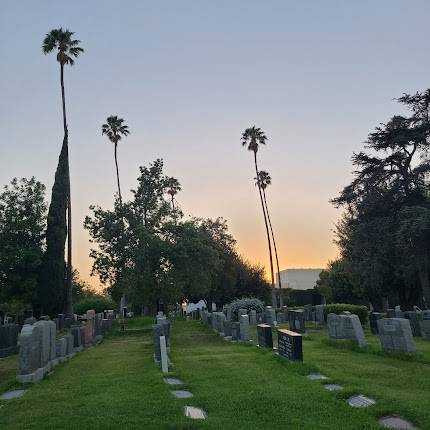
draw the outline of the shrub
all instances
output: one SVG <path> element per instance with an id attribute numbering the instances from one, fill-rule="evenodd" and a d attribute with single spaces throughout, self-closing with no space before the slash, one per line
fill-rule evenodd
<path id="1" fill-rule="evenodd" d="M 348 311 L 358 316 L 360 320 L 363 325 L 367 323 L 368 317 L 368 310 L 366 306 L 362 305 L 358 305 L 337 303 L 338 304 L 330 304 L 324 305 L 324 313 L 326 318 L 329 313 L 340 314 L 345 311 Z"/>
<path id="2" fill-rule="evenodd" d="M 232 318 L 238 320 L 238 313 L 239 309 L 247 309 L 248 313 L 251 310 L 256 310 L 257 313 L 262 313 L 264 310 L 264 303 L 260 300 L 256 298 L 240 298 L 242 299 L 237 299 L 233 301 L 228 305 L 231 309 Z"/>
<path id="3" fill-rule="evenodd" d="M 81 315 L 87 312 L 87 310 L 94 309 L 96 313 L 100 313 L 107 309 L 115 309 L 116 307 L 115 303 L 111 300 L 103 297 L 92 297 L 94 298 L 89 298 L 82 300 L 74 305 L 74 310 L 76 314 Z"/>

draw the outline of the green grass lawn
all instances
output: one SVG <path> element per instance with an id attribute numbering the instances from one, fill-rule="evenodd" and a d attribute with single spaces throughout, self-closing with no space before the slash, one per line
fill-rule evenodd
<path id="1" fill-rule="evenodd" d="M 417 340 L 419 355 L 412 357 L 389 357 L 381 354 L 377 337 L 368 335 L 369 347 L 364 351 L 356 351 L 350 343 L 330 343 L 324 330 L 313 330 L 304 340 L 304 364 L 292 364 L 270 352 L 257 348 L 250 342 L 246 344 L 234 344 L 224 341 L 209 328 L 196 321 L 174 321 L 172 329 L 172 374 L 183 380 L 184 384 L 181 388 L 189 389 L 194 395 L 192 399 L 180 400 L 172 397 L 159 369 L 155 367 L 152 356 L 151 319 L 137 319 L 128 322 L 129 331 L 124 333 L 114 332 L 99 346 L 84 351 L 71 360 L 58 366 L 53 373 L 40 383 L 29 387 L 29 391 L 21 399 L 0 403 L 0 429 L 232 429 L 379 429 L 377 418 L 388 413 L 396 413 L 410 419 L 422 429 L 430 428 L 430 341 Z M 18 386 L 14 381 L 16 357 L 0 360 L 0 392 Z M 321 371 L 333 381 L 346 386 L 344 391 L 335 393 L 326 391 L 320 382 L 307 380 L 303 375 L 315 370 Z M 377 400 L 377 405 L 364 409 L 352 409 L 343 399 L 354 393 L 363 393 Z M 210 416 L 206 421 L 194 421 L 183 417 L 184 405 L 193 405 L 204 408 Z"/>

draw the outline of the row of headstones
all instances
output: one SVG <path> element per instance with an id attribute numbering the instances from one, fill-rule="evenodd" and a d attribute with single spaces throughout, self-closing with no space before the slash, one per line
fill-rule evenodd
<path id="1" fill-rule="evenodd" d="M 155 323 L 152 325 L 153 333 L 154 356 L 154 360 L 157 365 L 162 368 L 163 374 L 168 372 L 170 362 L 167 353 L 170 352 L 170 341 L 171 323 L 169 319 L 165 316 L 163 312 L 158 312 L 155 319 Z"/>
<path id="2" fill-rule="evenodd" d="M 377 333 L 380 339 L 382 350 L 385 352 L 408 353 L 412 353 L 416 352 L 416 347 L 413 338 L 413 332 L 411 326 L 410 320 L 402 318 L 379 318 L 376 320 L 377 326 Z M 353 314 L 344 314 L 338 315 L 330 313 L 327 318 L 328 329 L 330 338 L 340 340 L 353 340 L 360 348 L 365 347 L 367 343 L 361 323 L 358 316 Z"/>
<path id="3" fill-rule="evenodd" d="M 430 310 L 425 310 L 420 312 L 414 311 L 406 311 L 404 312 L 399 309 L 388 309 L 386 316 L 389 318 L 396 318 L 405 319 L 409 321 L 411 328 L 413 337 L 419 337 L 423 336 L 430 337 Z M 377 321 L 385 317 L 385 314 L 376 312 L 371 312 L 369 315 L 369 320 L 370 328 L 373 334 L 378 334 L 378 325 Z"/>
<path id="4" fill-rule="evenodd" d="M 24 325 L 18 338 L 19 344 L 19 354 L 17 380 L 22 383 L 34 383 L 39 381 L 58 364 L 74 356 L 75 353 L 100 342 L 103 338 L 103 334 L 109 329 L 112 323 L 112 319 L 104 319 L 104 313 L 96 314 L 94 310 L 88 310 L 85 316 L 86 321 L 84 326 L 72 326 L 69 333 L 57 339 L 57 324 L 53 321 L 45 319 L 30 323 Z"/>

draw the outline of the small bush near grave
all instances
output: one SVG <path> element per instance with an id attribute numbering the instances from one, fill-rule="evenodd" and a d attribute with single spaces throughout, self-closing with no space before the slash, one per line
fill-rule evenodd
<path id="1" fill-rule="evenodd" d="M 339 303 L 341 304 L 330 304 L 324 305 L 324 313 L 326 318 L 329 313 L 340 314 L 345 311 L 349 311 L 352 314 L 356 314 L 359 318 L 362 325 L 366 324 L 368 319 L 368 310 L 366 306 L 362 305 L 345 304 Z"/>
<path id="2" fill-rule="evenodd" d="M 256 310 L 257 313 L 263 313 L 265 307 L 263 302 L 261 300 L 254 298 L 240 298 L 242 299 L 237 299 L 231 302 L 229 305 L 231 309 L 232 316 L 233 316 L 237 319 L 239 309 L 247 309 L 248 313 L 251 310 Z"/>
<path id="3" fill-rule="evenodd" d="M 105 298 L 102 297 L 98 298 L 91 298 L 85 299 L 75 304 L 74 305 L 74 310 L 76 314 L 81 315 L 85 313 L 89 310 L 94 309 L 96 313 L 100 313 L 107 309 L 115 309 L 116 306 L 114 302 Z"/>

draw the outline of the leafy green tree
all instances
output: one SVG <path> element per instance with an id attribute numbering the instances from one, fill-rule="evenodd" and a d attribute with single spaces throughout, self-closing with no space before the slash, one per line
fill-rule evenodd
<path id="1" fill-rule="evenodd" d="M 32 177 L 31 179 L 13 179 L 9 185 L 5 186 L 0 195 L 0 302 L 5 303 L 12 302 L 19 303 L 21 307 L 31 307 L 35 301 L 37 293 L 37 277 L 43 254 L 44 236 L 46 220 L 45 186 Z"/>
<path id="2" fill-rule="evenodd" d="M 259 172 L 257 160 L 257 153 L 259 149 L 260 145 L 266 145 L 267 138 L 263 131 L 259 128 L 254 126 L 246 129 L 242 134 L 241 140 L 242 142 L 242 146 L 246 146 L 248 150 L 253 152 L 254 158 L 254 163 L 255 171 L 257 178 Z M 272 294 L 272 306 L 276 307 L 277 305 L 276 294 L 275 289 L 273 264 L 272 251 L 268 223 L 264 203 L 262 190 L 259 181 L 257 181 L 257 185 L 259 192 L 260 199 L 265 225 L 268 244 L 270 265 L 271 273 L 271 285 L 273 289 Z"/>
<path id="3" fill-rule="evenodd" d="M 341 259 L 329 262 L 328 267 L 320 273 L 315 289 L 326 298 L 327 303 L 344 303 L 359 304 L 365 301 L 362 290 L 356 285 L 352 283 L 347 261 Z"/>
<path id="4" fill-rule="evenodd" d="M 427 260 L 428 252 L 425 245 L 425 239 L 417 239 L 421 234 L 425 237 L 427 233 L 426 209 L 429 205 L 428 182 L 430 167 L 427 156 L 430 145 L 429 137 L 430 131 L 429 111 L 430 107 L 430 89 L 424 92 L 403 96 L 398 100 L 410 110 L 410 116 L 396 116 L 370 133 L 365 151 L 354 154 L 352 160 L 355 167 L 354 179 L 332 202 L 338 207 L 344 207 L 346 211 L 343 219 L 337 228 L 337 236 L 342 256 L 348 260 L 353 278 L 359 280 L 367 295 L 371 300 L 392 295 L 396 295 L 404 309 L 418 303 L 423 292 L 428 306 L 429 300 Z"/>
<path id="5" fill-rule="evenodd" d="M 260 293 L 268 285 L 264 280 L 264 272 L 244 263 L 234 249 L 235 241 L 228 231 L 226 220 L 218 219 L 214 220 L 195 218 L 183 221 L 178 215 L 177 207 L 173 208 L 167 196 L 173 182 L 171 178 L 164 174 L 162 160 L 157 160 L 148 166 L 140 168 L 137 188 L 133 192 L 133 200 L 125 203 L 123 214 L 125 221 L 122 228 L 120 211 L 117 204 L 113 211 L 92 207 L 92 215 L 86 218 L 85 226 L 89 231 L 92 242 L 98 245 L 90 252 L 93 259 L 93 273 L 98 275 L 116 301 L 125 293 L 136 309 L 146 312 L 154 312 L 161 304 L 166 305 L 177 303 L 183 300 L 196 300 L 204 297 L 208 302 L 212 300 L 226 302 L 227 298 L 234 298 L 250 290 Z M 175 189 L 180 190 L 180 183 L 175 179 Z"/>
<path id="6" fill-rule="evenodd" d="M 277 268 L 278 280 L 279 288 L 282 288 L 279 263 L 277 250 L 275 238 L 273 229 L 268 208 L 266 196 L 266 189 L 271 183 L 271 177 L 269 173 L 262 170 L 258 172 L 258 176 L 254 178 L 257 186 L 260 185 L 262 191 L 265 209 L 270 230 L 275 253 L 275 257 Z"/>
<path id="7" fill-rule="evenodd" d="M 64 66 L 67 65 L 73 66 L 76 58 L 85 50 L 79 46 L 80 41 L 73 38 L 74 32 L 60 28 L 51 30 L 44 38 L 42 48 L 44 54 L 49 54 L 55 50 L 57 54 L 56 58 L 60 65 L 60 77 L 64 135 L 63 145 L 57 170 L 57 173 L 64 171 L 65 178 L 57 178 L 66 185 L 67 207 L 67 236 L 68 240 L 67 255 L 66 288 L 65 301 L 65 312 L 71 318 L 73 314 L 72 291 L 72 220 L 70 174 L 68 152 L 68 128 L 66 114 L 64 79 Z M 58 210 L 63 207 L 63 202 L 54 200 L 54 190 L 53 190 L 51 202 L 56 208 L 51 214 L 58 213 L 58 217 L 63 217 Z M 50 252 L 52 258 L 58 259 L 56 263 L 51 262 L 47 264 L 60 267 L 60 259 L 64 260 L 64 256 L 62 252 Z M 57 241 L 55 238 L 53 245 L 49 239 L 47 242 L 47 248 L 53 247 L 57 248 Z M 54 222 L 57 229 L 62 222 L 59 220 Z M 62 284 L 57 284 L 56 290 L 62 288 Z M 56 196 L 59 192 L 65 193 L 57 187 Z M 60 160 L 65 165 L 60 167 Z M 63 199 L 62 195 L 57 197 Z M 61 237 L 64 235 L 58 232 Z M 55 289 L 51 292 L 55 294 Z"/>
<path id="8" fill-rule="evenodd" d="M 117 156 L 117 151 L 118 143 L 122 138 L 123 136 L 127 136 L 130 132 L 127 125 L 124 123 L 124 119 L 120 118 L 117 116 L 109 116 L 106 121 L 106 123 L 102 125 L 102 134 L 107 136 L 114 145 L 114 157 L 116 170 L 117 180 L 118 192 L 120 207 L 122 207 L 122 197 L 121 192 L 119 172 Z"/>

